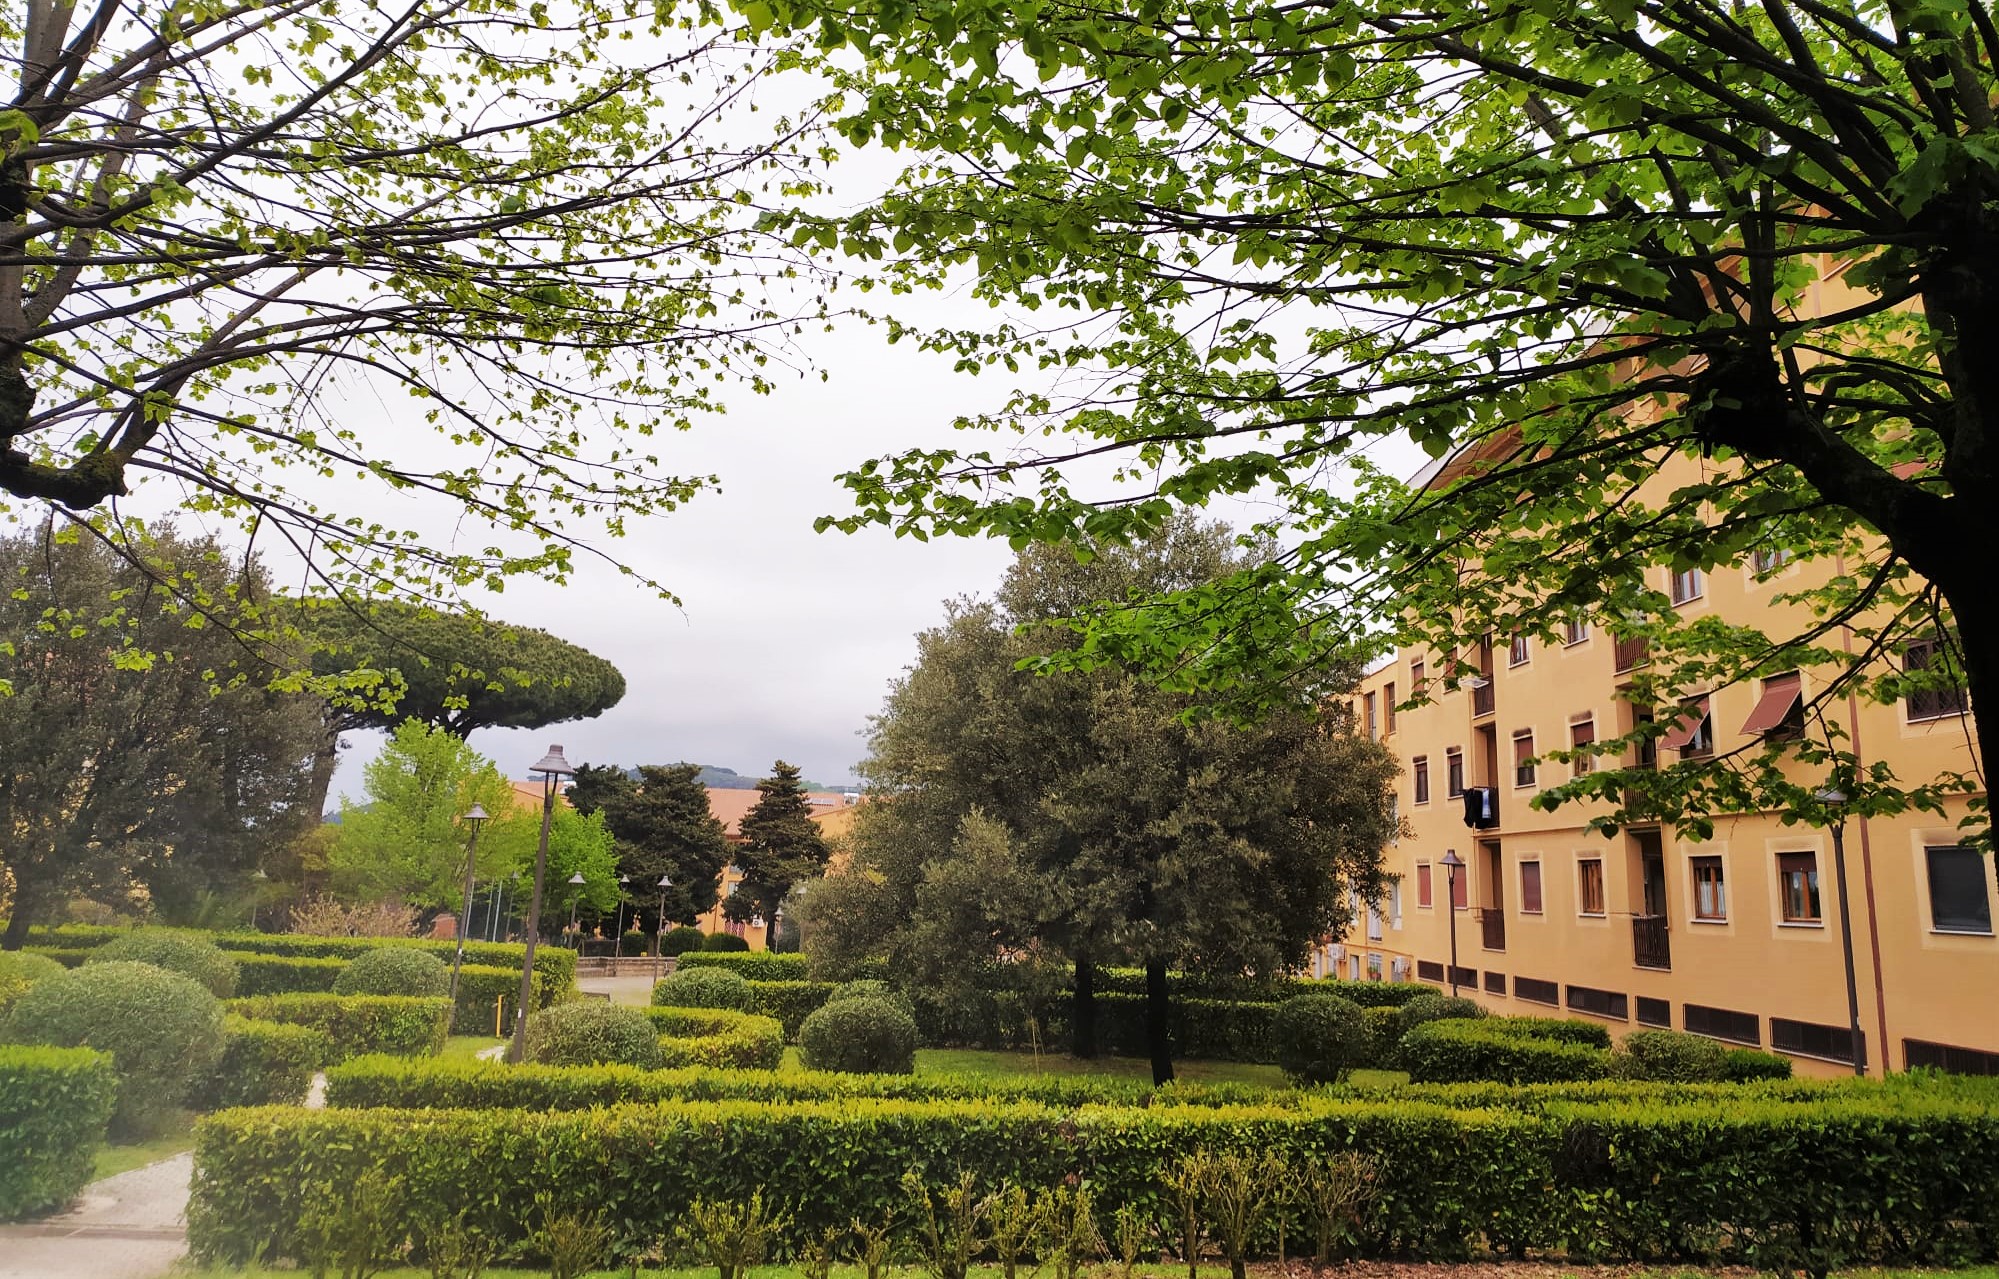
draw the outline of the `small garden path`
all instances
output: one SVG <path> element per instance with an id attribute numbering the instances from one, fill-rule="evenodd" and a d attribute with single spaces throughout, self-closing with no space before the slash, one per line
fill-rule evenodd
<path id="1" fill-rule="evenodd" d="M 0 1227 L 0 1279 L 147 1279 L 167 1275 L 186 1251 L 184 1216 L 192 1171 L 192 1154 L 184 1153 L 90 1184 L 66 1212 L 39 1221 Z"/>

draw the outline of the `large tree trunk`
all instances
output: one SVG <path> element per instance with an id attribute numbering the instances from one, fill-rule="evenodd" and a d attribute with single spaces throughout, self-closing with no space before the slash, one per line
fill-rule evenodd
<path id="1" fill-rule="evenodd" d="M 0 951 L 20 951 L 25 944 L 33 920 L 36 904 L 28 886 L 17 877 L 15 883 L 15 893 L 10 916 L 4 934 L 0 936 Z"/>
<path id="2" fill-rule="evenodd" d="M 1085 955 L 1075 960 L 1071 1018 L 1071 1054 L 1079 1058 L 1095 1058 L 1098 1051 L 1096 1029 L 1095 972 L 1093 962 Z"/>
<path id="3" fill-rule="evenodd" d="M 1961 650 L 1967 694 L 1971 711 L 1969 727 L 1974 751 L 1974 770 L 1989 788 L 1994 769 L 1999 767 L 1999 603 L 1987 582 L 1953 592 L 1946 588 L 1944 592 Z M 1999 858 L 1995 858 L 1995 879 L 1999 881 Z M 1986 817 L 1989 824 L 1993 814 L 1988 810 Z M 1967 552 L 1967 559 L 1979 558 Z"/>
<path id="4" fill-rule="evenodd" d="M 1146 1004 L 1145 1013 L 1148 1047 L 1154 1085 L 1159 1086 L 1172 1082 L 1174 1078 L 1170 1033 L 1170 1002 L 1167 963 L 1163 958 L 1150 958 L 1145 965 L 1146 987 Z"/>
<path id="5" fill-rule="evenodd" d="M 328 713 L 323 743 L 313 757 L 308 798 L 312 820 L 316 824 L 324 819 L 331 783 L 336 770 L 341 733 L 337 718 Z"/>

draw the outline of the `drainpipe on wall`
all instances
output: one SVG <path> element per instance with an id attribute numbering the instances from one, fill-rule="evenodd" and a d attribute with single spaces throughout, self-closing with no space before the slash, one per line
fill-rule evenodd
<path id="1" fill-rule="evenodd" d="M 1886 1013 L 1886 1003 L 1875 885 L 1871 851 L 1870 821 L 1864 814 L 1857 819 L 1864 895 L 1866 903 L 1867 928 L 1879 1039 L 1876 1052 L 1871 1055 L 1883 1076 L 1889 1073 L 1891 1060 Z M 1846 699 L 1856 776 L 1865 763 L 1856 696 L 1849 690 Z M 1841 625 L 1842 650 L 1850 657 L 1853 651 L 1851 627 Z M 1842 576 L 1846 573 L 1843 556 L 1835 556 L 1835 571 Z"/>

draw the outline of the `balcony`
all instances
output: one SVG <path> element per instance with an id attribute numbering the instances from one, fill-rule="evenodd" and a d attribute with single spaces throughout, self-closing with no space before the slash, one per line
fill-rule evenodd
<path id="1" fill-rule="evenodd" d="M 1621 674 L 1629 671 L 1646 661 L 1650 641 L 1643 636 L 1626 639 L 1619 639 L 1614 644 L 1614 657 L 1615 671 Z"/>
<path id="2" fill-rule="evenodd" d="M 1485 950 L 1504 951 L 1506 947 L 1505 917 L 1502 909 L 1494 907 L 1480 908 L 1478 913 L 1482 931 L 1482 943 Z"/>
<path id="3" fill-rule="evenodd" d="M 1489 717 L 1494 713 L 1495 707 L 1494 685 L 1490 674 L 1478 676 L 1471 688 L 1473 718 Z"/>
<path id="4" fill-rule="evenodd" d="M 1650 969 L 1667 970 L 1671 969 L 1669 937 L 1666 918 L 1662 916 L 1634 916 L 1632 920 L 1634 959 L 1636 966 Z"/>

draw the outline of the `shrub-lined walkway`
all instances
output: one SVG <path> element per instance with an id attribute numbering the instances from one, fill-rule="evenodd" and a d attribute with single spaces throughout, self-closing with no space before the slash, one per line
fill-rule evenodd
<path id="1" fill-rule="evenodd" d="M 167 1275 L 186 1252 L 184 1217 L 192 1170 L 192 1153 L 180 1154 L 92 1183 L 66 1212 L 40 1221 L 0 1227 L 0 1279 L 146 1279 Z"/>

